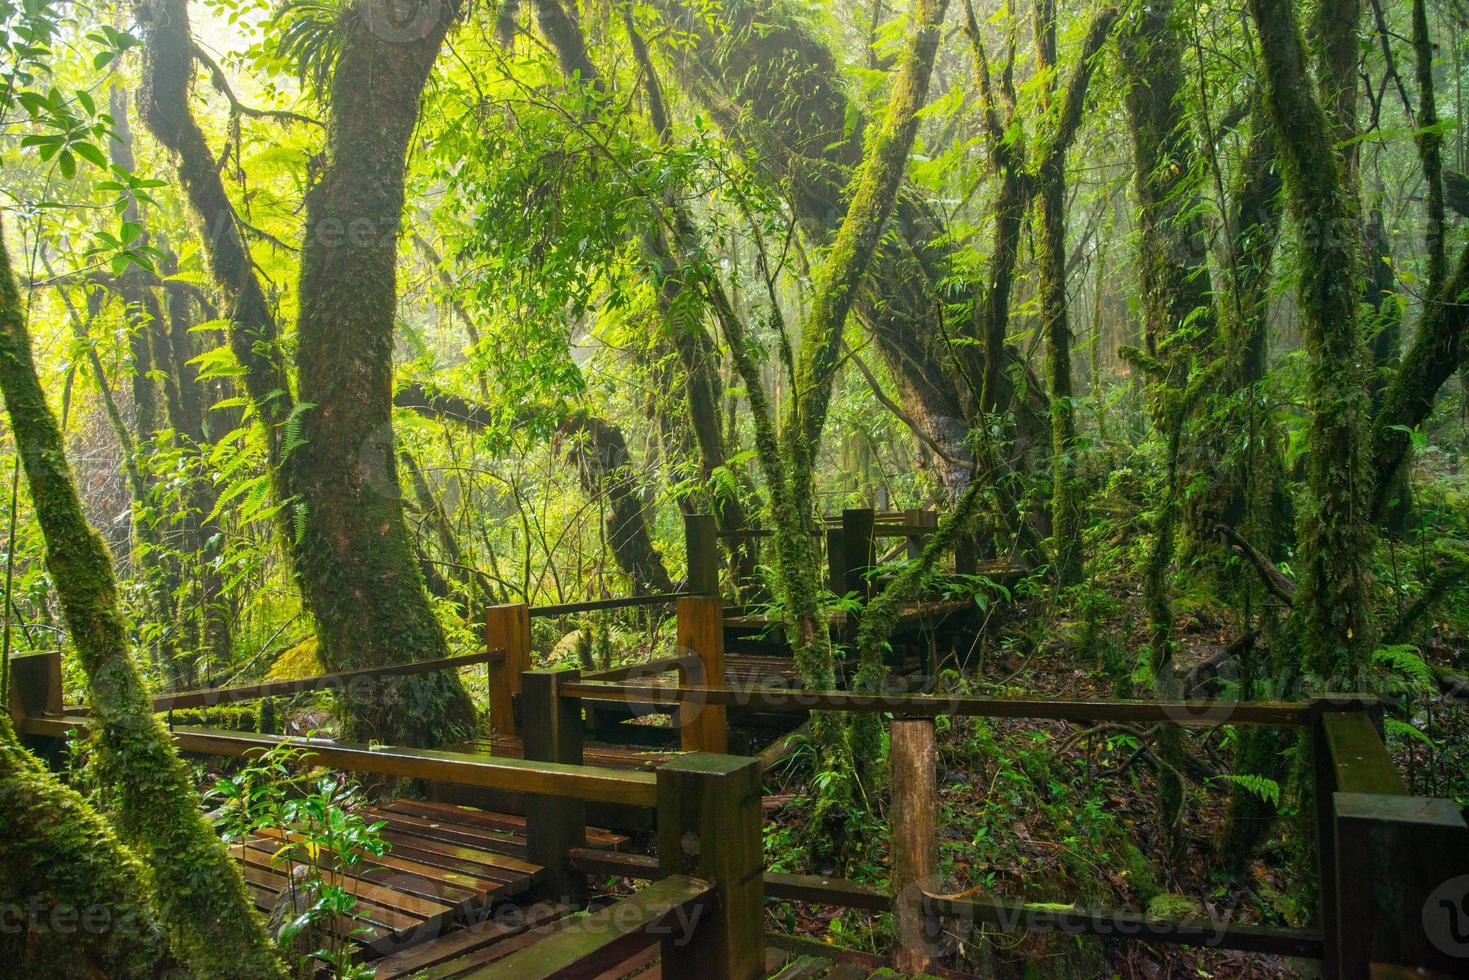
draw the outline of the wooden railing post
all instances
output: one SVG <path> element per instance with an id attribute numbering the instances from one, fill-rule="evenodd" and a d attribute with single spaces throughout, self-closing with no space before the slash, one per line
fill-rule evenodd
<path id="1" fill-rule="evenodd" d="M 711 688 L 724 688 L 726 684 L 722 601 L 715 596 L 679 599 L 677 605 L 677 647 L 680 656 L 692 654 L 698 657 L 703 669 L 702 685 Z M 723 705 L 687 704 L 680 708 L 681 747 L 685 751 L 725 753 L 728 746 L 727 712 Z"/>
<path id="2" fill-rule="evenodd" d="M 1446 975 L 1462 975 L 1469 963 L 1469 927 L 1461 918 L 1469 907 L 1469 826 L 1454 801 L 1411 797 L 1383 742 L 1379 703 L 1344 696 L 1316 704 L 1315 747 L 1315 785 L 1320 857 L 1325 977 L 1368 980 L 1377 964 L 1427 970 Z"/>
<path id="3" fill-rule="evenodd" d="M 896 936 L 895 967 L 904 975 L 920 975 L 932 972 L 938 952 L 933 943 L 938 934 L 927 910 L 923 890 L 934 887 L 938 864 L 936 838 L 937 804 L 935 725 L 931 719 L 893 719 L 890 728 L 890 753 L 892 808 L 890 855 Z"/>
<path id="4" fill-rule="evenodd" d="M 712 515 L 694 514 L 685 516 L 686 555 L 688 568 L 686 591 L 700 595 L 716 597 L 720 595 L 720 551 L 715 520 Z"/>
<path id="5" fill-rule="evenodd" d="M 488 671 L 491 731 L 496 735 L 513 736 L 519 731 L 515 716 L 515 697 L 521 690 L 521 675 L 531 669 L 530 608 L 524 604 L 490 606 L 486 618 L 486 645 L 490 652 L 502 651 L 504 655 L 489 662 Z"/>
<path id="6" fill-rule="evenodd" d="M 875 513 L 870 509 L 849 509 L 842 512 L 842 554 L 844 582 L 844 593 L 856 593 L 864 602 L 871 591 L 871 583 L 867 576 L 876 562 L 875 527 Z"/>
<path id="7" fill-rule="evenodd" d="M 925 508 L 912 509 L 905 513 L 905 521 L 912 526 L 937 528 L 938 515 L 934 512 Z M 919 537 L 908 537 L 907 542 L 907 555 L 909 559 L 916 559 L 920 557 L 925 546 L 925 541 Z"/>
<path id="8" fill-rule="evenodd" d="M 667 935 L 662 942 L 662 974 L 667 977 L 689 977 L 701 980 L 752 980 L 765 975 L 763 848 L 761 829 L 761 790 L 759 764 L 753 759 L 697 752 L 673 759 L 657 770 L 659 862 L 662 875 L 686 874 L 712 883 L 717 900 L 690 935 Z"/>
<path id="9" fill-rule="evenodd" d="M 569 866 L 566 852 L 586 844 L 585 803 L 561 797 L 528 794 L 525 808 L 528 834 L 527 855 L 531 861 L 547 869 L 541 892 L 551 899 L 579 906 L 586 900 L 586 877 Z M 583 723 L 580 699 L 561 697 L 559 688 L 562 683 L 573 683 L 580 679 L 580 671 L 531 671 L 525 673 L 522 706 L 524 759 L 532 761 L 579 765 L 583 763 Z"/>
<path id="10" fill-rule="evenodd" d="M 12 656 L 9 662 L 8 691 L 8 709 L 13 722 L 18 728 L 25 717 L 58 716 L 63 714 L 61 659 L 60 650 L 40 653 Z"/>

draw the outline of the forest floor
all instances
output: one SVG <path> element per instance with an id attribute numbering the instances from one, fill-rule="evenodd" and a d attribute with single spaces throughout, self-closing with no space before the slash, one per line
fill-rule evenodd
<path id="1" fill-rule="evenodd" d="M 1184 840 L 1181 860 L 1170 860 L 1170 833 L 1159 813 L 1157 775 L 1137 733 L 1108 726 L 1084 729 L 1061 722 L 962 719 L 939 727 L 942 763 L 940 844 L 945 890 L 1202 919 L 1207 921 L 1307 926 L 1313 916 L 1300 897 L 1311 893 L 1314 874 L 1299 807 L 1285 786 L 1283 813 L 1255 859 L 1236 877 L 1225 872 L 1217 839 L 1229 816 L 1232 754 L 1226 730 L 1189 738 L 1189 752 L 1214 777 L 1197 773 L 1190 779 L 1180 831 Z M 1038 601 L 1010 604 L 964 676 L 950 679 L 963 689 L 995 695 L 1070 698 L 1147 696 L 1132 686 L 1133 663 L 1107 663 L 1106 650 L 1147 650 L 1143 616 L 1108 617 L 1134 626 L 1091 631 L 1075 617 L 1051 617 Z M 946 964 L 988 977 L 1265 978 L 1317 975 L 1315 964 L 1271 956 L 1111 939 L 1011 934 L 981 927 L 949 936 L 952 953 Z M 1445 769 L 1462 771 L 1463 755 L 1444 759 L 1442 745 L 1469 747 L 1464 707 L 1429 704 L 1431 741 L 1394 738 L 1393 745 L 1414 792 L 1453 795 L 1442 783 Z M 807 938 L 878 953 L 891 942 L 889 917 L 783 903 L 774 910 L 776 927 Z M 799 841 L 808 810 L 807 779 L 797 765 L 766 788 L 782 803 L 767 818 L 767 851 L 774 870 L 829 874 L 833 869 L 804 866 Z M 1240 636 L 1240 625 L 1196 609 L 1178 617 L 1178 658 L 1182 671 L 1208 659 Z M 841 873 L 856 880 L 886 880 L 885 818 L 880 812 L 852 838 L 869 842 Z M 1137 608 L 1141 598 L 1119 582 L 1108 595 L 1114 608 Z M 1457 663 L 1462 650 L 1448 644 L 1428 652 L 1432 663 Z M 1045 641 L 1033 642 L 1033 624 L 1043 622 Z"/>

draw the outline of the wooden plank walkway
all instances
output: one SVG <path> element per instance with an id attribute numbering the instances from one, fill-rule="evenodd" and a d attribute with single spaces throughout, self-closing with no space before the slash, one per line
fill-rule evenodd
<path id="1" fill-rule="evenodd" d="M 524 894 L 544 877 L 544 869 L 526 860 L 525 817 L 423 801 L 399 800 L 360 812 L 368 822 L 386 822 L 380 834 L 390 847 L 385 855 L 365 857 L 359 866 L 342 877 L 324 874 L 324 880 L 347 888 L 358 900 L 350 921 L 331 923 L 330 932 L 355 946 L 354 959 L 363 960 L 397 956 L 437 939 L 456 924 L 482 922 L 504 901 Z M 267 916 L 290 881 L 286 858 L 276 856 L 286 844 L 302 839 L 276 830 L 266 830 L 231 849 L 244 874 L 251 900 Z M 629 842 L 625 836 L 588 828 L 588 847 L 620 850 Z"/>

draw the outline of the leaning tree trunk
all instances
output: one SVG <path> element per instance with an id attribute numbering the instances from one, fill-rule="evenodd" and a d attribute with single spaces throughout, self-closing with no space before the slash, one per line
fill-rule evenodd
<path id="1" fill-rule="evenodd" d="M 606 507 L 605 527 L 608 544 L 618 565 L 631 579 L 635 595 L 667 594 L 673 592 L 673 585 L 660 554 L 653 545 L 641 494 L 624 436 L 618 427 L 595 416 L 584 414 L 573 418 L 568 424 L 576 444 L 573 451 L 584 488 L 591 499 L 601 498 Z"/>
<path id="2" fill-rule="evenodd" d="M 860 163 L 871 124 L 848 98 L 832 55 L 783 0 L 741 0 L 723 5 L 722 17 L 729 28 L 716 35 L 689 3 L 664 0 L 665 17 L 697 42 L 674 53 L 676 71 L 710 114 L 788 192 L 800 230 L 815 243 L 829 241 L 846 211 L 843 195 L 853 169 Z M 1014 348 L 1005 347 L 1006 368 L 992 375 L 1000 390 L 988 391 L 989 408 L 976 403 L 986 375 L 981 344 L 951 345 L 942 328 L 941 285 L 949 276 L 951 252 L 939 214 L 916 194 L 904 193 L 895 206 L 894 233 L 877 246 L 870 281 L 855 298 L 854 311 L 868 327 L 897 385 L 902 403 L 929 440 L 945 449 L 937 468 L 952 499 L 959 497 L 975 470 L 966 437 L 982 410 L 1017 413 L 1017 445 L 1011 463 L 1048 445 L 1047 408 L 1039 387 Z M 1011 381 L 1017 372 L 1023 381 L 1017 388 Z"/>
<path id="3" fill-rule="evenodd" d="M 397 309 L 396 268 L 408 144 L 418 119 L 420 97 L 451 20 L 451 4 L 424 4 L 409 24 L 398 24 L 383 0 L 359 0 L 355 17 L 346 19 L 332 86 L 324 169 L 306 199 L 306 229 L 301 259 L 298 358 L 301 443 L 284 449 L 293 489 L 305 502 L 297 563 L 319 631 L 323 664 L 334 670 L 446 657 L 448 645 L 430 607 L 403 514 L 392 423 L 393 356 Z M 455 677 L 441 672 L 382 688 L 380 696 L 346 704 L 348 734 L 407 744 L 437 744 L 466 738 L 474 728 L 474 709 Z"/>
<path id="4" fill-rule="evenodd" d="M 85 676 L 96 726 L 98 773 L 115 804 L 120 832 L 152 869 L 160 918 L 169 930 L 175 955 L 203 976 L 279 977 L 284 975 L 245 892 L 242 876 L 201 813 L 190 770 L 176 754 L 131 658 L 126 626 L 121 615 L 111 559 L 101 538 L 88 526 L 67 464 L 62 437 L 32 362 L 31 345 L 4 242 L 0 236 L 0 384 L 46 546 L 47 565 Z"/>
<path id="5" fill-rule="evenodd" d="M 1215 292 L 1208 260 L 1208 245 L 1195 179 L 1198 156 L 1193 127 L 1184 113 L 1183 37 L 1172 0 L 1162 0 L 1142 8 L 1123 35 L 1119 53 L 1128 82 L 1126 106 L 1133 139 L 1134 191 L 1138 205 L 1139 246 L 1138 267 L 1146 352 L 1160 370 L 1151 404 L 1155 428 L 1167 438 L 1171 425 L 1200 426 L 1170 403 L 1220 356 Z M 1219 477 L 1226 433 L 1217 428 L 1194 432 L 1180 444 L 1179 483 L 1192 489 L 1180 506 L 1192 545 L 1213 540 L 1229 497 Z"/>

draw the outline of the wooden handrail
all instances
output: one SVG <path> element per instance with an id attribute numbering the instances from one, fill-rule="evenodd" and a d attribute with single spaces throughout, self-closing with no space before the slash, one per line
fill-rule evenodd
<path id="1" fill-rule="evenodd" d="M 1141 912 L 1111 909 L 1056 908 L 1053 904 L 1038 904 L 1003 898 L 961 898 L 925 895 L 925 907 L 934 914 L 997 927 L 1007 931 L 1052 931 L 1154 942 L 1316 959 L 1322 959 L 1323 939 L 1320 931 L 1263 925 L 1217 922 L 1201 919 L 1156 918 Z"/>
<path id="2" fill-rule="evenodd" d="M 703 663 L 697 655 L 687 655 L 679 657 L 663 659 L 640 664 L 635 664 L 593 673 L 583 673 L 580 678 L 584 681 L 606 683 L 624 683 L 632 679 L 654 676 L 663 673 L 679 673 L 680 677 L 690 681 L 696 676 L 703 677 Z"/>
<path id="3" fill-rule="evenodd" d="M 530 608 L 530 617 L 535 618 L 550 618 L 581 613 L 647 607 L 673 603 L 681 599 L 699 594 L 690 592 L 677 592 L 648 596 L 638 596 L 614 599 L 591 601 Z"/>
<path id="4" fill-rule="evenodd" d="M 656 773 L 559 764 L 416 748 L 372 747 L 320 739 L 276 736 L 179 726 L 171 731 L 179 751 L 227 757 L 243 757 L 284 745 L 304 750 L 303 762 L 337 769 L 514 792 L 526 792 L 593 802 L 649 807 L 657 806 Z M 31 735 L 62 736 L 72 730 L 84 730 L 91 724 L 87 718 L 64 717 L 60 718 L 25 718 L 21 730 Z"/>
<path id="5" fill-rule="evenodd" d="M 815 710 L 885 713 L 909 717 L 979 717 L 1090 722 L 1131 722 L 1175 724 L 1187 727 L 1211 727 L 1223 725 L 1307 726 L 1314 718 L 1310 702 L 1265 702 L 1006 699 L 761 688 L 724 688 L 627 684 L 584 681 L 563 686 L 562 695 L 593 703 L 636 703 L 671 707 L 684 704 L 747 708 L 770 712 L 804 713 Z"/>
<path id="6" fill-rule="evenodd" d="M 1133 910 L 1058 908 L 1053 904 L 1040 904 L 1005 898 L 961 898 L 922 894 L 925 907 L 934 914 L 968 919 L 1011 930 L 1062 931 L 1189 945 L 1207 944 L 1214 948 L 1321 959 L 1322 937 L 1318 930 L 1154 917 Z M 894 902 L 888 889 L 850 880 L 766 872 L 764 879 L 767 898 L 816 905 L 876 912 L 889 912 Z M 660 875 L 657 859 L 581 847 L 568 855 L 573 866 L 590 874 L 607 875 L 636 880 L 656 880 Z"/>
<path id="7" fill-rule="evenodd" d="M 225 688 L 206 689 L 159 695 L 152 700 L 154 712 L 201 707 L 211 707 L 267 698 L 346 687 L 356 682 L 372 681 L 384 678 L 414 676 L 489 663 L 504 656 L 502 651 L 494 650 L 447 658 L 396 665 L 363 668 L 305 678 L 289 679 Z M 84 705 L 65 708 L 66 714 L 81 717 L 91 714 L 90 709 Z"/>

